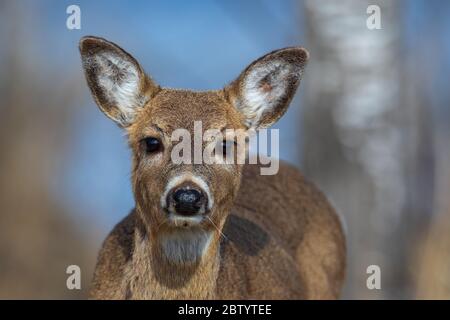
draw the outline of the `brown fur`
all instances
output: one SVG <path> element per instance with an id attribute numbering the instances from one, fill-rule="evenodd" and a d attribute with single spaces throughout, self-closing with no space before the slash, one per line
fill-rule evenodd
<path id="1" fill-rule="evenodd" d="M 308 56 L 303 48 L 288 48 L 273 52 L 256 61 L 245 70 L 237 80 L 223 90 L 199 92 L 161 88 L 145 75 L 136 60 L 117 46 L 102 39 L 89 37 L 82 40 L 80 47 L 87 79 L 92 92 L 102 111 L 126 129 L 133 154 L 132 184 L 137 208 L 115 227 L 104 243 L 99 255 L 91 292 L 92 298 L 107 299 L 258 299 L 337 298 L 343 282 L 345 263 L 345 241 L 339 221 L 325 197 L 294 168 L 282 163 L 276 176 L 260 176 L 258 165 L 184 164 L 175 165 L 169 156 L 174 143 L 169 139 L 176 128 L 185 128 L 193 134 L 193 122 L 201 120 L 203 129 L 246 129 L 250 126 L 264 127 L 272 124 L 284 113 L 299 83 L 301 74 Z M 161 208 L 160 199 L 169 180 L 181 173 L 191 173 L 202 177 L 207 183 L 214 198 L 214 207 L 199 224 L 182 227 L 168 221 L 166 212 Z M 169 260 L 163 252 L 162 238 L 173 235 L 179 235 L 184 232 L 212 234 L 212 240 L 199 259 L 176 262 Z M 122 108 L 107 90 L 114 91 L 130 77 L 130 68 L 137 70 L 139 86 L 132 96 L 136 104 L 132 109 Z M 267 93 L 263 113 L 254 113 L 246 107 L 254 101 L 245 100 L 246 81 L 252 80 L 257 68 L 259 73 L 252 89 Z M 156 154 L 147 154 L 142 140 L 147 137 L 157 137 L 165 147 Z M 109 87 L 97 79 L 103 73 L 110 75 Z M 110 67 L 117 58 L 125 60 L 127 68 L 120 69 L 121 65 Z M 105 52 L 104 61 L 98 62 L 95 58 L 99 52 Z M 108 53 L 114 54 L 109 61 Z M 265 76 L 266 68 L 271 72 Z"/>
<path id="2" fill-rule="evenodd" d="M 343 283 L 345 266 L 345 241 L 338 218 L 324 196 L 294 168 L 283 163 L 279 173 L 274 176 L 260 176 L 257 171 L 259 167 L 251 165 L 244 167 L 242 188 L 224 228 L 220 246 L 220 257 L 217 262 L 213 259 L 205 259 L 207 264 L 198 266 L 194 278 L 188 268 L 182 268 L 171 274 L 181 278 L 171 281 L 190 285 L 188 295 L 180 295 L 172 289 L 175 285 L 167 285 L 164 294 L 158 298 L 183 298 L 258 299 L 262 298 L 291 299 L 333 299 L 338 297 Z M 147 289 L 135 287 L 133 293 L 127 283 L 131 266 L 136 268 L 135 272 L 149 275 L 153 274 L 150 260 L 140 260 L 140 267 L 134 263 L 141 258 L 134 254 L 136 250 L 136 243 L 140 243 L 146 234 L 138 231 L 145 228 L 134 211 L 117 225 L 105 241 L 99 257 L 91 292 L 92 297 L 104 299 L 147 298 L 141 295 Z M 165 287 L 167 279 L 153 279 L 149 281 L 149 290 L 160 287 Z M 215 276 L 218 266 L 219 270 L 214 289 L 209 287 L 211 283 L 203 279 Z M 283 190 L 290 190 L 288 196 Z"/>

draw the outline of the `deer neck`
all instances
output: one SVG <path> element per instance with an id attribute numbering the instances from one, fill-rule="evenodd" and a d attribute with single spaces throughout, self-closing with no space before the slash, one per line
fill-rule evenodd
<path id="1" fill-rule="evenodd" d="M 216 284 L 220 263 L 219 252 L 219 234 L 213 231 L 205 232 L 198 230 L 179 230 L 170 234 L 156 235 L 152 234 L 146 230 L 144 232 L 136 227 L 133 258 L 126 272 L 126 294 L 128 298 L 135 299 L 211 299 L 215 298 Z"/>

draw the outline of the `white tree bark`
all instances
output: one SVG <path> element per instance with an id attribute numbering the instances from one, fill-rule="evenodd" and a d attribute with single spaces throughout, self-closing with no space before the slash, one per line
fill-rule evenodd
<path id="1" fill-rule="evenodd" d="M 351 298 L 382 298 L 405 297 L 407 290 L 407 271 L 406 260 L 409 225 L 405 213 L 411 193 L 408 172 L 416 167 L 418 108 L 413 104 L 405 104 L 404 96 L 405 79 L 402 71 L 401 32 L 401 1 L 350 1 L 310 0 L 305 2 L 305 17 L 307 22 L 308 48 L 311 54 L 311 60 L 305 75 L 305 95 L 303 167 L 307 176 L 318 183 L 347 221 L 348 263 L 347 281 L 345 296 Z M 367 267 L 373 264 L 381 266 L 381 290 L 370 290 L 366 287 Z M 378 5 L 381 11 L 381 29 L 370 30 L 365 23 L 370 15 L 365 12 L 370 5 Z"/>

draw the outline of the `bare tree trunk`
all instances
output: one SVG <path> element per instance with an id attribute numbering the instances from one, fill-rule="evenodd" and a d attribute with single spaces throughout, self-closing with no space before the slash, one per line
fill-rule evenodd
<path id="1" fill-rule="evenodd" d="M 405 267 L 408 253 L 407 246 L 411 239 L 415 213 L 410 211 L 405 219 L 405 208 L 412 209 L 408 202 L 415 191 L 407 185 L 416 179 L 408 174 L 418 166 L 415 159 L 421 142 L 417 140 L 420 120 L 419 106 L 404 104 L 404 79 L 402 71 L 401 38 L 401 1 L 305 1 L 305 14 L 307 22 L 308 46 L 311 52 L 311 62 L 305 75 L 306 93 L 304 120 L 304 138 L 303 165 L 306 175 L 319 184 L 345 218 L 347 225 L 348 261 L 347 282 L 345 296 L 351 298 L 405 298 L 407 292 L 408 274 Z M 367 276 L 366 270 L 369 265 L 378 265 L 381 269 L 381 290 L 369 290 L 366 285 Z M 374 4 L 381 8 L 381 29 L 369 30 L 366 25 L 367 7 Z"/>

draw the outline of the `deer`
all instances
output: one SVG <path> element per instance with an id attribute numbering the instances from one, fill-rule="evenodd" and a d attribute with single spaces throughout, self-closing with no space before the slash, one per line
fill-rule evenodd
<path id="1" fill-rule="evenodd" d="M 143 69 L 136 59 L 116 44 L 99 37 L 87 36 L 80 39 L 79 48 L 86 81 L 93 97 L 100 110 L 125 132 L 132 155 L 132 169 L 131 178 L 135 207 L 107 236 L 99 252 L 89 295 L 93 299 L 339 299 L 345 276 L 346 244 L 340 218 L 323 193 L 303 176 L 293 165 L 281 161 L 276 175 L 260 175 L 261 164 L 217 163 L 173 163 L 170 154 L 175 145 L 170 137 L 174 130 L 180 127 L 192 132 L 194 121 L 201 121 L 204 129 L 234 129 L 244 131 L 267 128 L 276 122 L 286 111 L 298 87 L 310 54 L 303 47 L 289 47 L 271 52 L 254 61 L 233 81 L 220 90 L 196 91 L 160 87 Z M 235 142 L 224 139 L 220 142 L 225 153 L 228 148 L 235 148 Z"/>

